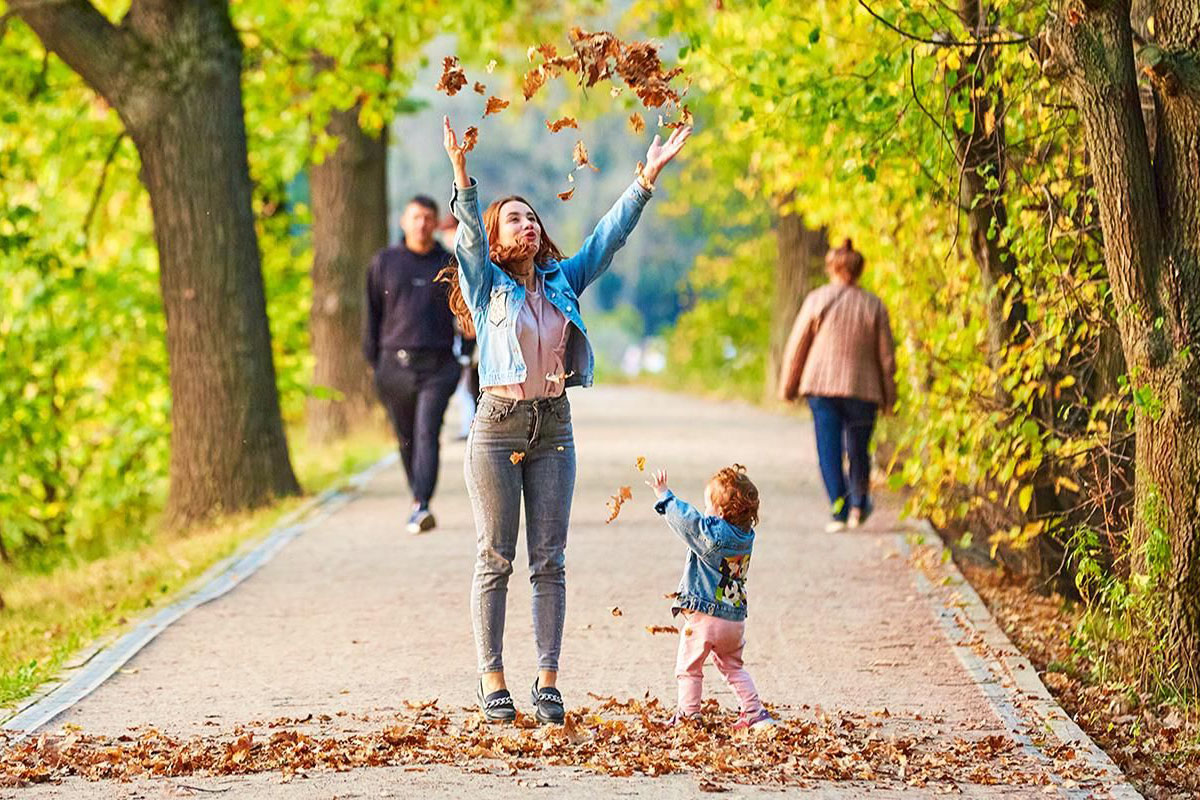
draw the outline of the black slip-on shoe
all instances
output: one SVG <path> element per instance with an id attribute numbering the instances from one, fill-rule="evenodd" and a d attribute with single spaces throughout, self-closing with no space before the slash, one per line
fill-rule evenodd
<path id="1" fill-rule="evenodd" d="M 565 710 L 562 695 L 556 687 L 547 687 L 539 689 L 538 680 L 534 680 L 531 691 L 531 699 L 535 707 L 535 716 L 539 723 L 563 724 L 565 716 Z"/>
<path id="2" fill-rule="evenodd" d="M 515 704 L 511 695 L 507 689 L 503 689 L 484 695 L 481 681 L 477 690 L 477 697 L 482 711 L 487 721 L 492 722 L 505 722 L 515 720 L 516 716 Z"/>

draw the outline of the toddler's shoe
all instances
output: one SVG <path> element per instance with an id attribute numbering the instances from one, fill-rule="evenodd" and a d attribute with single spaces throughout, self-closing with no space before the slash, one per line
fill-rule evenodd
<path id="1" fill-rule="evenodd" d="M 765 708 L 752 715 L 748 714 L 744 712 L 739 715 L 739 719 L 731 725 L 732 729 L 737 730 L 752 730 L 756 731 L 772 727 L 776 722 Z"/>

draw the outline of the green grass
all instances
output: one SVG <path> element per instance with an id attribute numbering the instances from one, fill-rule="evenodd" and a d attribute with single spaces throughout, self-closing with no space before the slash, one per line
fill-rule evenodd
<path id="1" fill-rule="evenodd" d="M 228 516 L 180 534 L 156 529 L 134 532 L 125 538 L 138 543 L 86 562 L 64 563 L 50 573 L 31 574 L 0 565 L 0 582 L 6 607 L 0 611 L 0 707 L 10 707 L 56 674 L 74 653 L 102 636 L 108 635 L 170 600 L 216 562 L 236 552 L 242 545 L 266 535 L 280 518 L 307 501 L 303 498 L 293 498 L 256 511 Z M 328 447 L 318 448 L 305 443 L 302 434 L 291 437 L 293 463 L 303 486 L 312 494 L 334 485 L 377 460 L 395 445 L 380 429 L 370 429 Z"/>

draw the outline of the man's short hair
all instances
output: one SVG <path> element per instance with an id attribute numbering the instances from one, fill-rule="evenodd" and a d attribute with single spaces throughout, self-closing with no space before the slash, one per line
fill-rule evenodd
<path id="1" fill-rule="evenodd" d="M 432 212 L 436 217 L 439 213 L 439 208 L 437 202 L 427 195 L 419 194 L 411 198 L 406 205 L 416 204 Z"/>

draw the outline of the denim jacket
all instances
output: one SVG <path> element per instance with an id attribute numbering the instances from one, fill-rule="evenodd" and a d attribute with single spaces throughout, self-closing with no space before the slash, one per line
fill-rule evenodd
<path id="1" fill-rule="evenodd" d="M 455 185 L 450 204 L 451 211 L 460 222 L 455 238 L 454 249 L 459 267 L 459 285 L 470 308 L 477 333 L 480 383 L 484 387 L 524 383 L 528 369 L 517 340 L 516 322 L 525 298 L 525 288 L 491 260 L 475 182 L 472 178 L 472 185 L 464 190 Z M 577 254 L 561 261 L 553 261 L 536 269 L 544 277 L 546 297 L 569 321 L 564 367 L 569 376 L 565 386 L 590 386 L 593 382 L 594 356 L 579 309 L 579 295 L 604 272 L 639 220 L 641 212 L 651 194 L 635 181 L 602 218 Z"/>
<path id="2" fill-rule="evenodd" d="M 727 620 L 740 621 L 746 619 L 748 601 L 745 586 L 755 534 L 753 530 L 743 530 L 719 517 L 703 515 L 695 508 L 668 491 L 665 497 L 656 503 L 655 510 L 665 516 L 668 525 L 684 540 L 689 549 L 684 572 L 677 591 L 673 609 L 694 610 Z"/>

